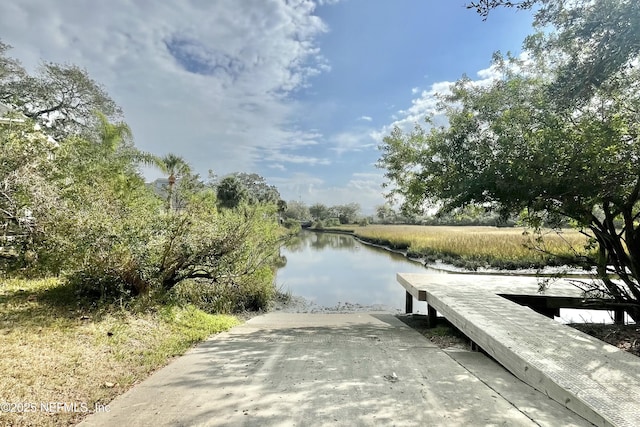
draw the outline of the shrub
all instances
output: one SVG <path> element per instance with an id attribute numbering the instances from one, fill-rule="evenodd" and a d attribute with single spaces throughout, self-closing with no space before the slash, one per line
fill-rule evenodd
<path id="1" fill-rule="evenodd" d="M 174 287 L 169 294 L 180 304 L 191 304 L 208 313 L 229 313 L 247 311 L 257 311 L 266 310 L 269 303 L 276 295 L 276 288 L 274 284 L 274 274 L 268 266 L 253 274 L 237 280 L 224 280 L 217 283 L 213 283 L 201 280 L 185 280 Z"/>
<path id="2" fill-rule="evenodd" d="M 300 222 L 297 220 L 293 218 L 286 218 L 283 224 L 285 228 L 292 230 L 300 229 L 301 227 Z"/>

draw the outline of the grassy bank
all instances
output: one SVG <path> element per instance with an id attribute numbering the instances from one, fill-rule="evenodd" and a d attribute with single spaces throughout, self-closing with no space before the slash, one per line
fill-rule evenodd
<path id="1" fill-rule="evenodd" d="M 365 241 L 407 251 L 410 255 L 423 258 L 429 261 L 441 260 L 447 263 L 470 269 L 486 266 L 503 269 L 534 268 L 552 265 L 565 265 L 579 262 L 574 249 L 582 256 L 586 253 L 584 249 L 586 238 L 575 230 L 565 230 L 560 234 L 550 231 L 544 232 L 542 243 L 534 242 L 535 236 L 523 234 L 523 228 L 503 228 L 476 226 L 428 226 L 406 225 L 375 225 L 363 227 L 353 226 L 342 226 L 334 229 L 343 231 L 352 230 L 355 235 Z M 547 253 L 534 249 L 536 245 L 542 247 Z"/>
<path id="2" fill-rule="evenodd" d="M 239 322 L 234 316 L 209 315 L 189 305 L 184 306 L 155 302 L 150 299 L 140 299 L 125 309 L 119 306 L 79 307 L 72 291 L 54 279 L 41 280 L 12 280 L 0 282 L 0 343 L 2 347 L 0 362 L 0 425 L 67 425 L 78 421 L 97 406 L 104 405 L 174 357 L 183 353 L 196 343 L 211 335 L 228 329 Z"/>

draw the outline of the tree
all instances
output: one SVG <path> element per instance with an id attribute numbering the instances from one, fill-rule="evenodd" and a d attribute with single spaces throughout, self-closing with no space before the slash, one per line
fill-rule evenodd
<path id="1" fill-rule="evenodd" d="M 20 80 L 26 76 L 26 72 L 17 60 L 6 56 L 6 52 L 11 49 L 11 46 L 5 43 L 0 40 L 0 93 L 5 94 L 8 92 L 2 88 L 7 85 L 13 84 L 16 80 Z M 6 94 L 2 97 L 0 97 L 0 102 L 6 102 L 10 100 L 5 98 Z"/>
<path id="2" fill-rule="evenodd" d="M 34 246 L 43 231 L 44 225 L 40 217 L 58 209 L 57 190 L 49 178 L 54 168 L 50 160 L 57 148 L 45 135 L 35 130 L 32 121 L 26 120 L 19 122 L 0 123 L 0 267 L 9 270 L 28 267 L 29 262 L 34 260 Z"/>
<path id="3" fill-rule="evenodd" d="M 293 219 L 300 221 L 306 221 L 310 219 L 309 209 L 304 202 L 292 200 L 287 203 L 287 209 L 285 213 L 285 217 Z"/>
<path id="4" fill-rule="evenodd" d="M 279 199 L 277 202 L 277 210 L 278 214 L 282 216 L 283 215 L 286 213 L 287 209 L 287 204 L 285 200 Z"/>
<path id="5" fill-rule="evenodd" d="M 52 170 L 47 179 L 55 185 L 59 203 L 55 211 L 41 214 L 37 218 L 45 222 L 46 228 L 43 234 L 41 251 L 51 262 L 70 272 L 94 271 L 99 265 L 105 276 L 124 276 L 135 270 L 135 265 L 139 264 L 134 253 L 144 253 L 144 245 L 148 244 L 151 234 L 150 227 L 154 226 L 159 200 L 146 186 L 137 169 L 140 159 L 145 157 L 133 145 L 129 128 L 124 122 L 110 123 L 105 116 L 99 115 L 99 139 L 91 141 L 80 138 L 67 138 L 60 142 L 51 161 Z"/>
<path id="6" fill-rule="evenodd" d="M 178 179 L 179 179 L 190 174 L 191 170 L 189 164 L 181 157 L 172 153 L 170 153 L 162 157 L 154 159 L 153 164 L 159 168 L 164 173 L 168 174 L 168 185 L 167 189 L 168 193 L 167 198 L 167 210 L 171 212 L 174 208 L 174 187 Z"/>
<path id="7" fill-rule="evenodd" d="M 320 220 L 322 221 L 328 219 L 330 216 L 330 212 L 329 208 L 325 205 L 320 203 L 315 203 L 309 207 L 309 212 L 311 216 L 315 221 Z"/>
<path id="8" fill-rule="evenodd" d="M 339 220 L 341 224 L 346 224 L 355 223 L 360 212 L 360 205 L 357 203 L 349 203 L 349 204 L 333 206 L 331 209 L 333 210 L 335 215 Z"/>
<path id="9" fill-rule="evenodd" d="M 498 0 L 482 0 L 469 3 L 467 8 L 473 8 L 486 19 L 490 11 L 498 7 L 515 7 L 521 9 L 531 9 L 538 4 L 534 25 L 542 31 L 550 27 L 555 29 L 553 33 L 540 34 L 530 37 L 527 42 L 529 48 L 536 51 L 541 55 L 546 55 L 553 50 L 560 54 L 555 57 L 559 65 L 555 71 L 557 75 L 556 82 L 548 87 L 559 102 L 587 102 L 594 92 L 611 77 L 621 70 L 632 68 L 640 52 L 640 2 L 633 0 L 530 0 L 520 1 Z"/>
<path id="10" fill-rule="evenodd" d="M 17 61 L 5 56 L 10 46 L 0 41 L 0 102 L 5 103 L 38 123 L 47 133 L 57 140 L 70 136 L 83 136 L 97 139 L 95 130 L 100 124 L 95 113 L 100 112 L 110 120 L 119 120 L 122 115 L 121 110 L 109 96 L 103 87 L 91 78 L 85 69 L 69 64 L 43 63 L 34 77 L 28 75 Z"/>
<path id="11" fill-rule="evenodd" d="M 247 189 L 248 200 L 253 203 L 277 203 L 280 199 L 280 194 L 275 186 L 268 185 L 264 177 L 254 173 L 236 172 L 230 175 L 234 177 Z"/>
<path id="12" fill-rule="evenodd" d="M 482 16 L 484 20 L 486 20 L 491 10 L 500 7 L 514 7 L 520 9 L 530 9 L 532 6 L 546 0 L 524 0 L 520 1 L 502 0 L 479 0 L 477 1 L 472 1 L 465 6 L 469 9 L 475 9 L 478 14 Z"/>
<path id="13" fill-rule="evenodd" d="M 274 216 L 275 209 L 274 205 L 250 205 L 241 213 L 233 209 L 215 210 L 216 198 L 211 190 L 194 193 L 182 214 L 167 217 L 169 232 L 159 241 L 161 245 L 160 260 L 156 268 L 159 273 L 158 281 L 164 290 L 169 290 L 186 279 L 194 279 L 205 281 L 214 286 L 224 283 L 237 284 L 244 278 L 257 274 L 265 268 L 270 268 L 271 262 L 278 253 L 278 243 L 281 238 Z"/>
<path id="14" fill-rule="evenodd" d="M 393 222 L 397 215 L 389 203 L 385 203 L 376 207 L 376 215 L 382 223 L 386 223 Z"/>
<path id="15" fill-rule="evenodd" d="M 223 208 L 232 209 L 236 208 L 244 201 L 248 200 L 248 194 L 247 190 L 241 182 L 235 176 L 228 176 L 223 178 L 217 186 L 217 193 L 218 205 Z"/>
<path id="16" fill-rule="evenodd" d="M 480 204 L 497 210 L 503 217 L 525 211 L 530 224 L 536 226 L 554 217 L 571 219 L 598 249 L 596 257 L 584 261 L 596 266 L 604 290 L 621 304 L 634 319 L 640 319 L 640 128 L 640 95 L 635 89 L 640 83 L 640 71 L 634 70 L 618 73 L 597 89 L 588 103 L 576 108 L 558 107 L 548 88 L 552 83 L 544 65 L 540 68 L 498 58 L 496 66 L 503 71 L 503 78 L 486 87 L 479 87 L 465 77 L 453 85 L 451 95 L 442 97 L 441 107 L 447 115 L 449 126 L 426 130 L 418 125 L 408 135 L 396 128 L 385 138 L 381 148 L 383 152 L 379 165 L 387 169 L 386 176 L 394 187 L 390 192 L 404 198 L 403 210 L 420 211 L 427 204 L 436 205 L 444 212 L 472 204 Z M 616 228 L 616 218 L 623 222 L 622 231 Z M 614 281 L 611 274 L 619 276 L 624 285 Z"/>

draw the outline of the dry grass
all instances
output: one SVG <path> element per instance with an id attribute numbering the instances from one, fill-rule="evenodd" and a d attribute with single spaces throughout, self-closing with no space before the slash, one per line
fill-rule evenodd
<path id="1" fill-rule="evenodd" d="M 194 344 L 212 334 L 228 329 L 238 322 L 234 317 L 209 315 L 192 307 L 162 306 L 149 301 L 128 309 L 108 308 L 78 309 L 72 294 L 55 279 L 35 281 L 15 280 L 0 282 L 0 343 L 2 350 L 0 363 L 0 425 L 67 425 L 76 423 L 94 409 L 96 404 L 104 405 L 158 368 L 166 364 L 170 358 L 181 354 Z M 67 402 L 67 407 L 55 405 Z"/>
<path id="2" fill-rule="evenodd" d="M 544 232 L 542 243 L 534 242 L 535 236 L 528 234 L 523 234 L 524 230 L 520 228 L 501 228 L 481 226 L 428 226 L 406 225 L 370 225 L 365 227 L 349 227 L 357 236 L 366 240 L 407 250 L 413 254 L 426 257 L 431 260 L 442 259 L 448 262 L 459 261 L 455 263 L 462 266 L 477 266 L 488 264 L 495 267 L 506 268 L 535 267 L 566 262 L 566 258 L 575 258 L 575 249 L 582 255 L 586 254 L 584 247 L 587 239 L 575 230 L 563 230 L 561 234 L 548 230 Z M 558 255 L 555 257 L 533 248 L 540 245 L 545 251 Z"/>

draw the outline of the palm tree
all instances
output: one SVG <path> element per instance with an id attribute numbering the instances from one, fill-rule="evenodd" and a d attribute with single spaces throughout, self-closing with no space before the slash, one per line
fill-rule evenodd
<path id="1" fill-rule="evenodd" d="M 178 178 L 190 174 L 191 170 L 189 165 L 183 158 L 172 153 L 170 153 L 162 157 L 156 159 L 155 166 L 157 167 L 163 172 L 169 175 L 168 180 L 168 189 L 167 208 L 169 211 L 173 210 L 172 200 L 173 198 L 173 187 Z"/>

